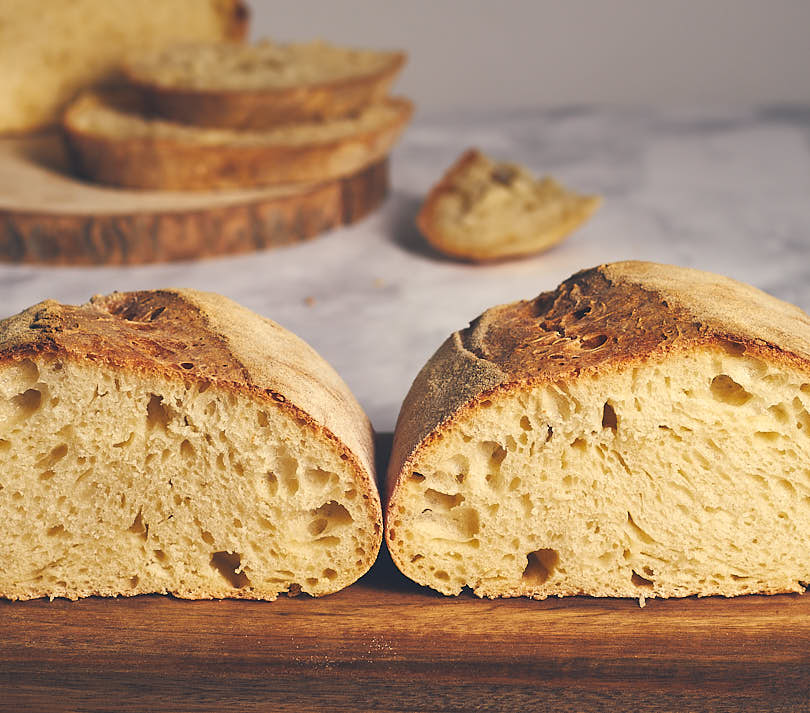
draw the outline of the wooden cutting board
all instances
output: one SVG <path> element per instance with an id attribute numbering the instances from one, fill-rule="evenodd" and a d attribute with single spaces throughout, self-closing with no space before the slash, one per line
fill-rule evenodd
<path id="1" fill-rule="evenodd" d="M 382 160 L 353 175 L 316 184 L 304 184 L 237 191 L 199 192 L 137 191 L 95 185 L 70 176 L 65 149 L 59 135 L 45 134 L 36 136 L 0 139 L 0 262 L 72 265 L 136 264 L 191 259 L 259 250 L 302 240 L 362 218 L 381 204 L 388 191 L 388 160 Z"/>
<path id="2" fill-rule="evenodd" d="M 111 600 L 0 602 L 0 711 L 436 711 L 805 711 L 810 707 L 810 595 L 648 601 L 642 610 L 635 601 L 576 598 L 561 600 L 479 600 L 469 596 L 445 598 L 407 582 L 384 556 L 361 582 L 326 598 L 282 598 L 272 603 L 237 601 L 191 602 L 156 596 Z"/>

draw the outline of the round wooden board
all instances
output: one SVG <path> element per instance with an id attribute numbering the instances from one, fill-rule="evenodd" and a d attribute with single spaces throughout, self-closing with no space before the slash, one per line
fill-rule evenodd
<path id="1" fill-rule="evenodd" d="M 381 204 L 388 191 L 388 163 L 386 158 L 353 175 L 321 183 L 232 191 L 206 192 L 169 192 L 125 190 L 87 183 L 70 175 L 65 150 L 60 137 L 54 134 L 0 139 L 0 262 L 61 265 L 101 265 L 138 264 L 193 259 L 258 250 L 299 241 L 362 218 Z"/>

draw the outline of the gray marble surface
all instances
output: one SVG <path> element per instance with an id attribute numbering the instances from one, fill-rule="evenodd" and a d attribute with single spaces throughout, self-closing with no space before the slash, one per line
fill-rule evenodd
<path id="1" fill-rule="evenodd" d="M 393 156 L 392 196 L 380 212 L 358 224 L 302 244 L 257 254 L 192 263 L 128 268 L 47 268 L 0 266 L 0 318 L 47 297 L 78 304 L 94 293 L 172 286 L 184 286 L 220 292 L 281 323 L 311 343 L 339 371 L 360 400 L 378 430 L 392 431 L 400 403 L 419 368 L 446 336 L 492 305 L 537 295 L 579 269 L 614 260 L 641 259 L 685 265 L 727 274 L 810 310 L 810 107 L 770 107 L 744 110 L 594 110 L 583 108 L 505 113 L 492 110 L 415 121 Z M 553 251 L 531 258 L 484 267 L 462 264 L 439 257 L 424 245 L 412 222 L 425 192 L 461 151 L 474 145 L 500 158 L 520 161 L 539 173 L 552 173 L 575 189 L 603 194 L 605 202 L 591 221 Z"/>

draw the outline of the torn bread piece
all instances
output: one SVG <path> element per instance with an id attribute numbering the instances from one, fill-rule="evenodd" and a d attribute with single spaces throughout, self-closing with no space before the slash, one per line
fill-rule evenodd
<path id="1" fill-rule="evenodd" d="M 287 123 L 339 118 L 352 115 L 383 99 L 406 61 L 406 53 L 338 47 L 322 41 L 286 44 L 265 40 L 252 44 L 199 43 L 179 45 L 146 54 L 128 63 L 124 69 L 129 81 L 141 91 L 150 110 L 171 121 L 202 126 L 248 130 L 260 130 Z"/>
<path id="2" fill-rule="evenodd" d="M 372 431 L 368 420 L 342 380 L 308 345 L 284 328 L 216 294 L 170 289 L 99 296 L 79 307 L 45 301 L 0 323 L 0 537 L 3 544 L 0 596 L 11 599 L 104 596 L 168 593 L 184 598 L 274 599 L 281 593 L 329 594 L 351 584 L 371 566 L 378 551 L 383 526 L 374 476 Z"/>
<path id="3" fill-rule="evenodd" d="M 642 262 L 622 262 L 583 271 L 536 298 L 490 309 L 442 345 L 417 377 L 400 411 L 386 486 L 386 539 L 395 564 L 410 578 L 450 596 L 468 587 L 481 597 L 593 595 L 639 598 L 801 592 L 810 578 L 810 320 L 802 310 L 739 282 L 702 271 Z"/>
<path id="4" fill-rule="evenodd" d="M 451 256 L 473 261 L 484 261 L 523 256 L 544 251 L 559 243 L 589 218 L 601 203 L 600 197 L 582 195 L 572 192 L 548 176 L 537 180 L 525 167 L 512 163 L 497 163 L 476 149 L 470 149 L 462 155 L 430 192 L 417 217 L 418 227 L 431 245 L 441 252 Z"/>
<path id="5" fill-rule="evenodd" d="M 174 190 L 225 189 L 325 181 L 354 173 L 386 157 L 409 121 L 413 107 L 407 99 L 390 98 L 369 107 L 356 116 L 328 121 L 290 124 L 263 131 L 242 131 L 196 127 L 148 117 L 143 98 L 133 89 L 116 89 L 84 94 L 69 107 L 63 119 L 63 127 L 74 166 L 80 175 L 99 183 L 135 188 Z"/>

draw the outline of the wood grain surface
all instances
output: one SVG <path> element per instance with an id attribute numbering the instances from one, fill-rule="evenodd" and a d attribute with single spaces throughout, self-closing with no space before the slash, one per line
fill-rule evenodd
<path id="1" fill-rule="evenodd" d="M 141 191 L 117 189 L 87 183 L 70 176 L 64 147 L 58 135 L 42 135 L 0 140 L 0 262 L 70 265 L 138 264 L 192 259 L 253 251 L 303 240 L 364 217 L 382 203 L 388 191 L 388 167 L 387 158 L 349 176 L 320 183 L 236 191 L 199 192 Z"/>

